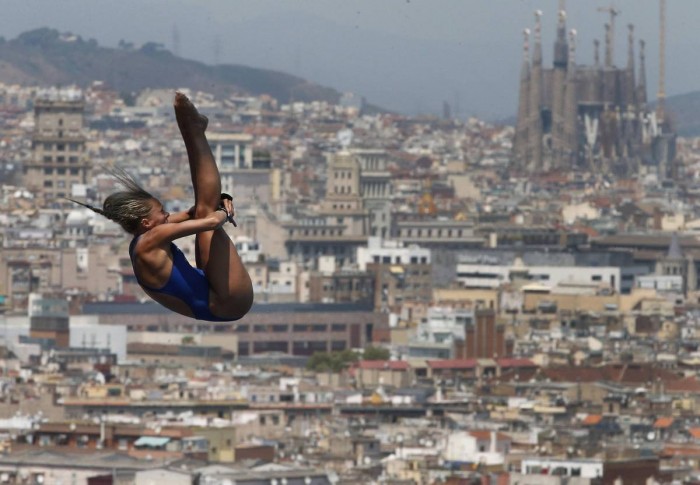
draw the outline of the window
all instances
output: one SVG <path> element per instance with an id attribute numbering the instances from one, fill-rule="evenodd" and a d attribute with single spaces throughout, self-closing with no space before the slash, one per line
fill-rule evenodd
<path id="1" fill-rule="evenodd" d="M 331 344 L 331 351 L 341 351 L 346 350 L 347 346 L 347 345 L 346 341 L 342 340 L 337 340 L 339 341 L 332 341 Z"/>
<path id="2" fill-rule="evenodd" d="M 80 448 L 85 448 L 88 446 L 89 442 L 89 436 L 87 435 L 80 435 L 77 441 L 77 447 Z"/>

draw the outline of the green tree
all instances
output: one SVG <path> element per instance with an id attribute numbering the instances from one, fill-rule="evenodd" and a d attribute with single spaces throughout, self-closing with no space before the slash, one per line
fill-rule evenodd
<path id="1" fill-rule="evenodd" d="M 194 344 L 194 337 L 190 335 L 187 335 L 182 337 L 181 342 L 182 345 L 189 345 Z"/>
<path id="2" fill-rule="evenodd" d="M 390 359 L 390 352 L 388 349 L 381 347 L 369 346 L 364 349 L 362 359 L 370 361 L 382 361 Z"/>
<path id="3" fill-rule="evenodd" d="M 337 352 L 317 352 L 312 355 L 307 363 L 306 369 L 317 372 L 332 372 L 336 373 L 341 371 L 358 360 L 358 355 L 354 352 L 350 350 L 344 350 Z"/>

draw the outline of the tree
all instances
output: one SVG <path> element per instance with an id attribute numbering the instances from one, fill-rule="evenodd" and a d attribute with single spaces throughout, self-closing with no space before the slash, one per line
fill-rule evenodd
<path id="1" fill-rule="evenodd" d="M 307 363 L 306 369 L 317 372 L 340 372 L 351 364 L 358 360 L 358 355 L 350 349 L 337 352 L 317 352 L 312 355 Z"/>
<path id="2" fill-rule="evenodd" d="M 182 337 L 181 342 L 182 345 L 189 345 L 194 344 L 194 337 L 190 335 L 187 335 Z"/>
<path id="3" fill-rule="evenodd" d="M 384 361 L 390 359 L 390 352 L 387 348 L 379 347 L 369 346 L 364 349 L 363 356 L 363 360 L 374 361 Z"/>

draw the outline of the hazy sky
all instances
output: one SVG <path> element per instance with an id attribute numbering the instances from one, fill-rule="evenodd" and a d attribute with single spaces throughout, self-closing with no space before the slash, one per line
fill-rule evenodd
<path id="1" fill-rule="evenodd" d="M 491 119 L 511 116 L 516 111 L 517 81 L 522 53 L 522 28 L 533 26 L 533 10 L 543 10 L 545 62 L 551 61 L 558 0 L 118 0 L 5 0 L 1 1 L 0 34 L 8 39 L 33 28 L 50 27 L 95 39 L 103 46 L 115 46 L 121 39 L 136 43 L 159 42 L 182 56 L 208 63 L 234 63 L 282 70 L 343 91 L 353 91 L 365 96 L 369 102 L 408 113 L 423 112 L 440 113 L 444 100 L 463 115 L 473 114 Z M 700 0 L 668 0 L 667 25 L 667 95 L 700 90 L 700 64 L 693 61 L 700 45 L 696 28 L 700 23 Z M 655 98 L 658 85 L 658 0 L 613 0 L 614 6 L 622 12 L 617 18 L 615 53 L 617 65 L 626 64 L 626 24 L 635 23 L 637 37 L 647 40 L 649 98 Z M 568 27 L 578 30 L 578 63 L 592 64 L 593 39 L 603 40 L 603 24 L 609 17 L 597 8 L 612 4 L 602 0 L 568 0 Z"/>

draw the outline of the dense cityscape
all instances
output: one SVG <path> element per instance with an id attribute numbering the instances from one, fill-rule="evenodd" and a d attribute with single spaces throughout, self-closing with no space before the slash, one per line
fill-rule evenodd
<path id="1" fill-rule="evenodd" d="M 410 116 L 369 109 L 361 95 L 346 93 L 338 101 L 288 102 L 242 93 L 226 97 L 178 86 L 209 119 L 207 137 L 221 175 L 223 191 L 233 194 L 237 226 L 225 225 L 253 281 L 256 303 L 247 315 L 233 323 L 196 320 L 167 310 L 150 299 L 136 281 L 129 255 L 130 237 L 117 224 L 66 198 L 99 206 L 118 186 L 112 170 L 125 169 L 172 212 L 188 210 L 193 199 L 186 153 L 173 114 L 173 88 L 154 88 L 126 94 L 97 79 L 89 86 L 50 87 L 0 84 L 0 484 L 237 485 L 700 484 L 700 209 L 700 138 L 677 136 L 661 98 L 649 104 L 644 44 L 628 26 L 624 67 L 615 67 L 613 29 L 616 11 L 611 10 L 602 62 L 597 49 L 592 64 L 576 58 L 576 32 L 568 30 L 565 10 L 558 15 L 552 67 L 543 67 L 541 11 L 536 13 L 533 33 L 526 29 L 515 124 L 452 117 L 446 105 L 444 116 Z M 194 236 L 177 241 L 187 257 L 194 260 Z"/>

